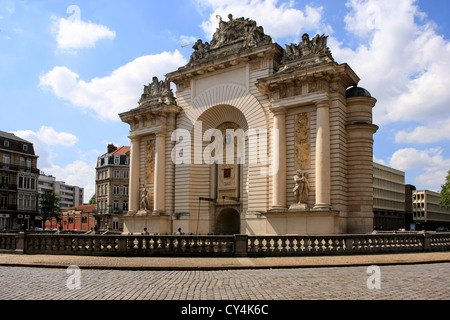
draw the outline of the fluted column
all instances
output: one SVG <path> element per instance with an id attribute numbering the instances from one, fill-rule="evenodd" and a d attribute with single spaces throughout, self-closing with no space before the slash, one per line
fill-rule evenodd
<path id="1" fill-rule="evenodd" d="M 272 202 L 272 209 L 282 209 L 286 208 L 286 143 L 285 120 L 285 109 L 274 111 L 273 124 L 273 132 L 272 157 L 273 179 Z"/>
<path id="2" fill-rule="evenodd" d="M 154 182 L 154 213 L 160 213 L 165 211 L 165 132 L 160 132 L 156 134 L 155 153 L 155 159 Z"/>
<path id="3" fill-rule="evenodd" d="M 331 161 L 330 152 L 330 124 L 329 109 L 330 103 L 327 101 L 321 101 L 316 103 L 317 109 L 317 120 L 316 143 L 316 157 L 315 161 L 316 187 L 315 193 L 316 197 L 315 201 L 316 201 L 314 209 L 327 210 L 331 208 L 331 190 L 330 186 L 331 182 L 331 169 L 330 165 Z"/>
<path id="4" fill-rule="evenodd" d="M 130 186 L 129 191 L 129 212 L 137 212 L 139 209 L 139 183 L 140 161 L 140 137 L 130 137 L 131 142 L 130 149 L 130 169 L 129 182 Z"/>

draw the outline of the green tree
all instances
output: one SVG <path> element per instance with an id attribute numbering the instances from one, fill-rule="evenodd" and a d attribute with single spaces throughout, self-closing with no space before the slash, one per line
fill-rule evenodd
<path id="1" fill-rule="evenodd" d="M 450 208 L 450 169 L 446 178 L 446 182 L 441 186 L 441 190 L 440 194 L 441 196 L 440 201 L 439 203 L 441 207 L 446 208 Z"/>
<path id="2" fill-rule="evenodd" d="M 88 205 L 89 203 L 89 205 L 96 204 L 96 194 L 94 194 L 89 201 Z"/>
<path id="3" fill-rule="evenodd" d="M 46 190 L 38 197 L 40 197 L 41 213 L 42 219 L 42 223 L 43 223 L 42 227 L 45 228 L 45 222 L 53 218 L 59 218 L 60 207 L 59 205 L 60 201 L 60 197 L 57 194 L 50 190 Z"/>

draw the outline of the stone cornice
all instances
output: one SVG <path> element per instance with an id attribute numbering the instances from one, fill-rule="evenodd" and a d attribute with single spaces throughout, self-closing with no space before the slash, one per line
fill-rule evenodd
<path id="1" fill-rule="evenodd" d="M 318 65 L 305 69 L 290 70 L 289 72 L 277 73 L 268 77 L 257 80 L 257 87 L 261 93 L 269 96 L 273 102 L 279 100 L 297 96 L 301 96 L 321 92 L 329 94 L 336 92 L 345 95 L 345 89 L 350 86 L 355 85 L 359 82 L 359 78 L 347 64 L 338 64 L 333 62 Z"/>
<path id="2" fill-rule="evenodd" d="M 275 43 L 247 49 L 243 51 L 210 61 L 195 65 L 181 67 L 176 71 L 164 75 L 172 82 L 178 84 L 196 77 L 202 75 L 235 66 L 241 63 L 244 63 L 256 60 L 267 59 L 273 59 L 277 61 L 281 60 L 283 49 Z"/>

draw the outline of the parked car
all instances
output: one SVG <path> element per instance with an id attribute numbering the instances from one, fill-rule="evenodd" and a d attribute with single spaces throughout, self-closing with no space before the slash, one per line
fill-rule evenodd
<path id="1" fill-rule="evenodd" d="M 443 227 L 439 227 L 435 230 L 438 232 L 445 232 L 449 231 L 447 227 L 445 227 L 441 226 Z"/>

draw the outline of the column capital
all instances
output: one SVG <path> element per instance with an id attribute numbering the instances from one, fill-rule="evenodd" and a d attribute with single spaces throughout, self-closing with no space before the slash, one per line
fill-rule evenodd
<path id="1" fill-rule="evenodd" d="M 326 108 L 324 107 L 328 108 L 330 107 L 331 101 L 329 100 L 317 100 L 312 102 L 316 105 L 317 108 Z"/>
<path id="2" fill-rule="evenodd" d="M 273 114 L 274 115 L 282 115 L 286 114 L 286 108 L 284 107 L 277 107 L 275 108 L 270 108 L 270 110 Z"/>

